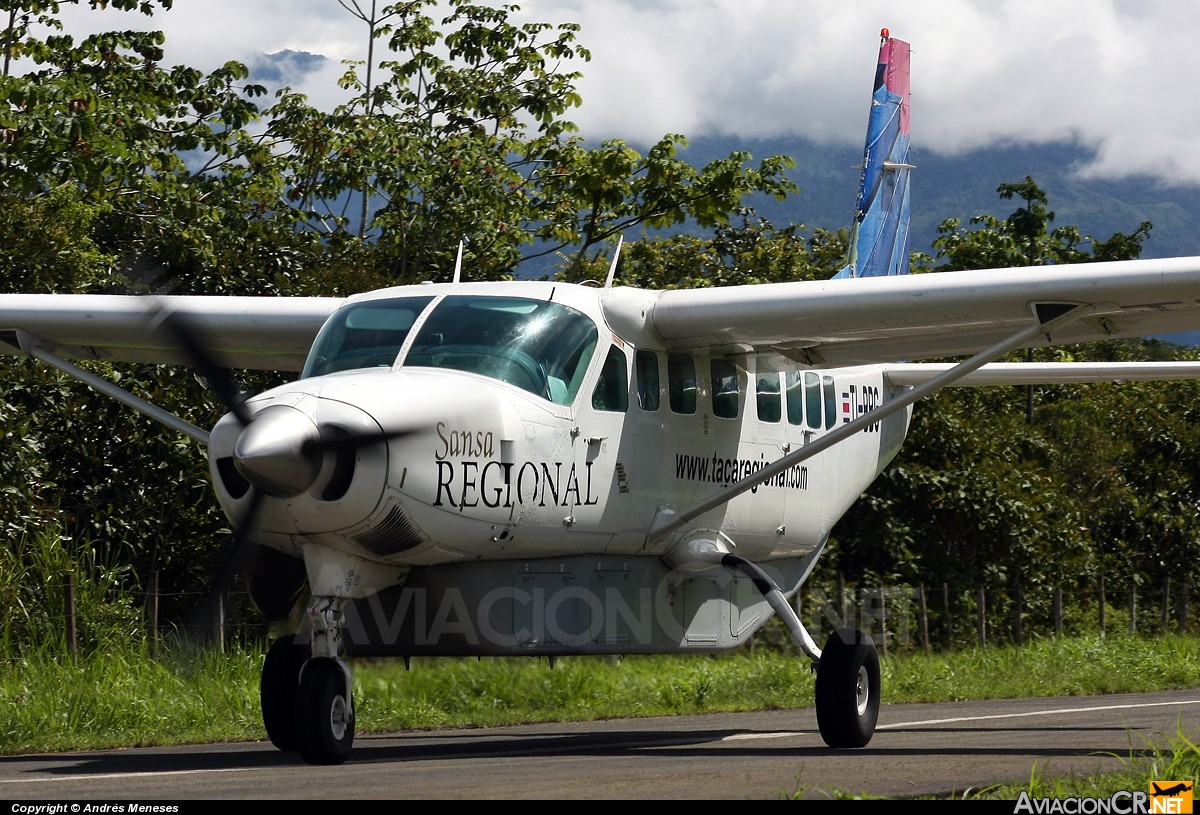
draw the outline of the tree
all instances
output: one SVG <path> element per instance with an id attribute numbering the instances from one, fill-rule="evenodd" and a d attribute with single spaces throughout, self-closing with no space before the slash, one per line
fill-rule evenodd
<path id="1" fill-rule="evenodd" d="M 738 151 L 699 170 L 676 158 L 683 136 L 666 135 L 643 156 L 619 139 L 589 148 L 565 114 L 581 101 L 573 85 L 580 73 L 559 70 L 566 63 L 591 57 L 576 41 L 577 24 L 511 23 L 514 6 L 489 7 L 462 0 L 452 0 L 440 24 L 424 13 L 434 0 L 416 0 L 367 11 L 354 7 L 351 12 L 368 23 L 369 37 L 383 39 L 393 58 L 382 61 L 378 75 L 369 61 L 350 64 L 341 84 L 355 95 L 331 113 L 315 110 L 294 97 L 268 111 L 271 135 L 290 146 L 287 172 L 291 198 L 339 249 L 348 250 L 351 238 L 371 244 L 369 267 L 397 282 L 449 276 L 460 241 L 465 243 L 467 276 L 485 278 L 512 274 L 521 262 L 575 248 L 568 274 L 576 278 L 587 253 L 623 231 L 639 225 L 660 229 L 690 223 L 704 228 L 729 223 L 746 195 L 759 192 L 781 197 L 795 189 L 783 174 L 790 160 L 775 155 L 752 167 L 750 155 Z M 365 230 L 361 218 L 355 230 L 341 213 L 346 194 L 354 192 L 377 207 Z"/>

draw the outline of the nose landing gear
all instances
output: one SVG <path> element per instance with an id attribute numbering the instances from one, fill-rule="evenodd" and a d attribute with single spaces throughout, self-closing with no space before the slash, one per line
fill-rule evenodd
<path id="1" fill-rule="evenodd" d="M 260 684 L 260 699 L 264 724 L 271 742 L 281 751 L 298 751 L 303 759 L 310 764 L 330 765 L 343 763 L 349 755 L 354 739 L 355 719 L 352 695 L 352 677 L 348 664 L 339 656 L 343 618 L 340 598 L 314 597 L 308 609 L 312 632 L 311 644 L 298 641 L 294 635 L 278 638 L 269 649 L 264 664 Z"/>

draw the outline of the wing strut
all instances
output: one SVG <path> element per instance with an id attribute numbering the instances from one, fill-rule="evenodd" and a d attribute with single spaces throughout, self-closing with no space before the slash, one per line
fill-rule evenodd
<path id="1" fill-rule="evenodd" d="M 1086 306 L 1076 305 L 1063 312 L 1052 314 L 1034 304 L 1035 314 L 1039 319 L 1010 337 L 995 344 L 887 403 L 866 413 L 786 455 L 753 474 L 733 483 L 687 509 L 677 512 L 665 507 L 660 510 L 647 535 L 646 547 L 677 530 L 693 519 L 726 503 L 741 494 L 853 435 L 865 427 L 903 409 L 1007 353 L 1021 347 L 1039 334 L 1049 334 L 1051 329 L 1072 322 L 1090 311 Z M 1040 320 L 1043 315 L 1050 317 L 1045 323 Z M 700 553 L 688 552 L 692 557 Z M 721 561 L 719 556 L 712 563 Z"/>
<path id="2" fill-rule="evenodd" d="M 152 419 L 183 434 L 207 447 L 209 440 L 208 432 L 129 392 L 112 383 L 69 362 L 42 347 L 32 343 L 26 344 L 23 340 L 22 344 L 30 356 L 48 364 L 66 374 L 85 383 L 94 389 L 142 413 Z"/>

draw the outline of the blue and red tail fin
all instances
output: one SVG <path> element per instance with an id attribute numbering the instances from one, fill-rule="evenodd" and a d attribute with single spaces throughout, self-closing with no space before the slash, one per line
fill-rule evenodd
<path id="1" fill-rule="evenodd" d="M 910 46 L 907 42 L 891 38 L 887 29 L 883 29 L 874 86 L 857 201 L 847 264 L 835 277 L 866 277 L 907 274 L 909 266 L 910 177 L 912 166 L 909 161 L 910 131 L 909 80 Z"/>

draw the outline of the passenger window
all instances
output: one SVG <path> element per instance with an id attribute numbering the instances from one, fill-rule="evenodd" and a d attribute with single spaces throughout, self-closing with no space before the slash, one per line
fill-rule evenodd
<path id="1" fill-rule="evenodd" d="M 722 359 L 712 359 L 710 365 L 712 392 L 713 412 L 716 417 L 736 419 L 738 415 L 739 391 L 739 383 L 736 367 L 729 361 Z"/>
<path id="2" fill-rule="evenodd" d="M 679 354 L 669 354 L 667 359 L 668 369 L 668 386 L 670 407 L 673 412 L 686 415 L 695 414 L 697 407 L 697 383 L 694 360 L 690 356 Z"/>
<path id="3" fill-rule="evenodd" d="M 660 404 L 660 387 L 659 362 L 657 353 L 646 350 L 637 350 L 635 354 L 635 375 L 639 406 L 643 411 L 657 411 Z"/>
<path id="4" fill-rule="evenodd" d="M 831 429 L 835 426 L 837 411 L 837 401 L 834 381 L 831 376 L 823 376 L 824 400 L 824 405 L 825 429 Z"/>
<path id="5" fill-rule="evenodd" d="M 821 397 L 820 378 L 816 373 L 806 372 L 804 375 L 806 404 L 805 409 L 808 427 L 814 429 L 820 429 L 822 418 L 824 414 Z"/>
<path id="6" fill-rule="evenodd" d="M 611 345 L 592 397 L 592 406 L 597 410 L 616 412 L 626 412 L 628 405 L 628 380 L 626 355 L 617 347 Z"/>
<path id="7" fill-rule="evenodd" d="M 756 375 L 756 392 L 757 414 L 759 420 L 765 422 L 776 423 L 781 420 L 782 409 L 779 373 L 761 369 Z"/>
<path id="8" fill-rule="evenodd" d="M 785 376 L 786 390 L 785 398 L 788 423 L 799 426 L 803 423 L 803 405 L 804 397 L 801 371 L 788 371 Z"/>

